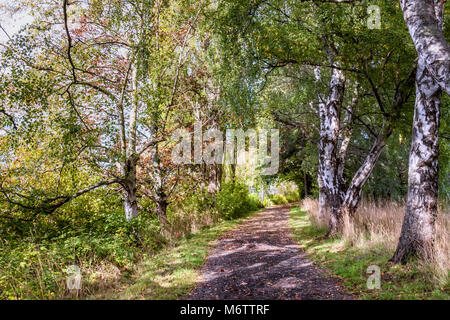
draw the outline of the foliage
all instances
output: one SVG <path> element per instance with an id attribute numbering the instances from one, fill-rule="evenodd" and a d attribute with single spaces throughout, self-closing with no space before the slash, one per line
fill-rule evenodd
<path id="1" fill-rule="evenodd" d="M 266 208 L 271 206 L 274 205 L 274 204 L 269 197 L 264 197 L 264 199 L 262 203 L 263 207 L 265 207 Z"/>
<path id="2" fill-rule="evenodd" d="M 255 210 L 259 209 L 267 207 L 262 203 L 261 202 L 257 194 L 251 194 L 248 196 L 247 203 L 247 210 L 250 212 L 257 211 Z"/>
<path id="3" fill-rule="evenodd" d="M 285 197 L 289 204 L 290 203 L 296 202 L 300 201 L 300 196 L 298 190 L 294 190 L 287 192 L 285 195 Z"/>
<path id="4" fill-rule="evenodd" d="M 2 237 L 0 244 L 0 270 L 1 274 L 0 297 L 4 299 L 49 299 L 67 297 L 71 294 L 66 288 L 67 268 L 72 265 L 81 267 L 83 279 L 83 294 L 107 287 L 130 269 L 144 251 L 151 252 L 159 250 L 164 242 L 159 233 L 158 221 L 144 214 L 137 220 L 130 223 L 126 221 L 116 197 L 99 190 L 96 206 L 88 206 L 85 198 L 80 198 L 74 201 L 57 216 L 35 220 L 31 222 L 1 221 L 0 226 Z"/>
<path id="5" fill-rule="evenodd" d="M 247 185 L 241 182 L 229 182 L 223 184 L 220 190 L 217 195 L 217 207 L 222 216 L 226 219 L 234 219 L 240 217 L 245 214 L 252 211 L 256 210 L 262 206 L 257 198 L 249 195 L 249 193 Z"/>
<path id="6" fill-rule="evenodd" d="M 270 198 L 272 202 L 276 205 L 288 204 L 288 201 L 284 195 L 280 194 L 275 194 L 277 195 L 274 195 Z"/>
<path id="7" fill-rule="evenodd" d="M 344 71 L 347 80 L 342 113 L 356 100 L 350 145 L 345 159 L 344 178 L 346 185 L 360 166 L 380 131 L 388 122 L 395 128 L 362 192 L 363 197 L 375 201 L 403 201 L 407 192 L 408 166 L 414 98 L 413 91 L 401 108 L 395 108 L 396 90 L 415 69 L 416 54 L 397 2 L 373 0 L 382 10 L 382 29 L 367 29 L 367 7 L 365 2 L 339 4 L 289 0 L 212 1 L 94 0 L 37 2 L 22 0 L 0 5 L 12 15 L 22 10 L 29 12 L 29 20 L 18 33 L 7 35 L 0 48 L 0 299 L 45 299 L 72 297 L 65 287 L 66 267 L 73 264 L 82 267 L 84 280 L 80 297 L 86 297 L 123 284 L 132 276 L 137 282 L 122 297 L 174 298 L 185 293 L 193 284 L 197 269 L 204 260 L 208 242 L 238 221 L 232 221 L 264 207 L 295 202 L 309 195 L 317 198 L 319 121 L 317 104 L 327 93 L 331 74 L 329 50 L 335 51 L 334 62 Z M 236 170 L 222 165 L 216 165 L 216 177 L 206 161 L 181 165 L 172 163 L 173 133 L 180 129 L 193 133 L 196 121 L 223 130 L 230 128 L 280 129 L 280 170 L 276 176 L 261 176 L 260 168 Z M 322 251 L 337 249 L 342 243 L 338 240 L 323 241 L 310 238 L 322 233 L 308 225 L 303 215 L 295 210 L 293 221 L 304 229 L 295 232 L 316 259 L 329 259 L 332 269 L 354 284 L 362 279 L 361 270 L 371 259 L 389 269 L 388 276 L 423 276 L 416 270 L 390 268 L 386 261 L 387 255 L 381 247 L 364 252 L 348 247 L 343 253 Z M 442 98 L 439 165 L 440 207 L 448 207 L 450 191 L 449 97 Z M 365 293 L 367 297 L 396 297 L 431 296 L 429 283 L 400 286 L 395 278 L 384 296 Z M 297 187 L 265 198 L 261 203 L 257 195 L 249 193 L 249 185 L 258 192 L 289 181 Z M 132 192 L 140 217 L 128 222 L 124 214 L 124 203 Z M 444 35 L 450 34 L 447 14 Z M 322 72 L 320 81 L 315 78 L 316 67 Z M 438 289 L 435 297 L 448 297 Z M 210 183 L 219 191 L 208 189 Z M 160 285 L 167 280 L 168 288 Z"/>

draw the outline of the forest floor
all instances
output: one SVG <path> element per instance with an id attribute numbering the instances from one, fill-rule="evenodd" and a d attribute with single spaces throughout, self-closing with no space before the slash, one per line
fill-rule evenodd
<path id="1" fill-rule="evenodd" d="M 289 224 L 290 206 L 280 206 L 267 209 L 246 220 L 230 231 L 224 234 L 211 244 L 209 256 L 201 271 L 198 285 L 184 298 L 201 300 L 216 299 L 296 299 L 300 300 L 313 299 L 353 299 L 354 297 L 346 292 L 339 279 L 331 276 L 326 270 L 321 268 L 307 257 L 305 253 L 293 239 L 291 228 Z"/>

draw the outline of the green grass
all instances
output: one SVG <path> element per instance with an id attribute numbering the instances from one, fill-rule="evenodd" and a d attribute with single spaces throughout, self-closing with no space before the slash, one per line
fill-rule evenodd
<path id="1" fill-rule="evenodd" d="M 187 294 L 195 287 L 200 269 L 205 262 L 208 255 L 209 246 L 213 243 L 212 241 L 231 229 L 256 212 L 239 219 L 222 221 L 212 227 L 206 227 L 197 233 L 184 238 L 170 247 L 166 247 L 157 253 L 142 260 L 129 277 L 121 279 L 120 286 L 103 294 L 93 298 L 108 299 L 132 299 L 171 300 L 179 298 Z"/>
<path id="2" fill-rule="evenodd" d="M 355 294 L 358 299 L 450 299 L 450 289 L 448 283 L 440 288 L 430 279 L 429 273 L 418 267 L 417 263 L 411 263 L 405 266 L 392 264 L 388 262 L 393 253 L 380 246 L 361 248 L 347 246 L 344 240 L 336 238 L 332 239 L 320 239 L 327 231 L 317 228 L 310 223 L 307 213 L 298 208 L 291 208 L 290 224 L 293 231 L 294 238 L 313 260 L 336 276 L 340 278 L 350 293 Z M 370 265 L 378 265 L 381 270 L 381 289 L 368 290 L 366 283 L 369 276 L 366 272 Z"/>

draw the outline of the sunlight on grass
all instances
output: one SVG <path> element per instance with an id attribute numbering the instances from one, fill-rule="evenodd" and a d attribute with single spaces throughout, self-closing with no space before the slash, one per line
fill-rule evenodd
<path id="1" fill-rule="evenodd" d="M 324 239 L 318 238 L 326 234 L 326 230 L 313 225 L 310 221 L 307 213 L 299 208 L 291 208 L 290 225 L 293 231 L 293 237 L 314 261 L 340 278 L 349 291 L 354 294 L 360 299 L 450 299 L 450 291 L 445 287 L 437 289 L 429 279 L 429 275 L 414 262 L 405 266 L 392 264 L 388 262 L 393 253 L 381 245 L 366 246 L 363 242 L 352 246 L 342 239 Z M 365 272 L 370 265 L 378 265 L 381 269 L 381 290 L 369 290 L 365 284 L 369 275 Z"/>

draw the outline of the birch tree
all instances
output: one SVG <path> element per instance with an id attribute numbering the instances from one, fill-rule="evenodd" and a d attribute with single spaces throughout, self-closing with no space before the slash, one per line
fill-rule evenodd
<path id="1" fill-rule="evenodd" d="M 319 155 L 319 184 L 324 188 L 326 197 L 326 205 L 330 207 L 329 226 L 329 234 L 334 234 L 338 232 L 342 223 L 342 216 L 339 211 L 341 202 L 340 197 L 340 193 L 338 177 L 338 145 L 340 126 L 340 113 L 344 97 L 345 85 L 345 77 L 343 72 L 336 68 L 332 68 L 332 73 L 327 101 L 323 104 L 319 104 L 320 130 Z"/>
<path id="2" fill-rule="evenodd" d="M 439 138 L 438 139 L 441 95 L 443 91 L 450 93 L 450 84 L 448 79 L 450 62 L 449 46 L 442 34 L 443 24 L 443 10 L 445 1 L 401 1 L 404 16 L 419 57 L 416 78 L 416 98 L 412 134 L 412 139 L 409 159 L 408 190 L 405 216 L 398 245 L 392 261 L 405 263 L 412 256 L 418 256 L 425 259 L 433 257 L 434 248 L 435 226 L 437 215 L 438 184 L 439 176 L 438 170 Z"/>
<path id="3" fill-rule="evenodd" d="M 188 3 L 169 3 L 165 1 L 91 1 L 71 3 L 65 0 L 60 3 L 50 1 L 35 10 L 34 21 L 23 36 L 29 40 L 31 49 L 27 52 L 19 47 L 22 43 L 11 41 L 5 48 L 9 55 L 25 69 L 51 77 L 56 89 L 53 93 L 77 115 L 73 121 L 83 129 L 72 137 L 85 143 L 80 155 L 105 178 L 71 195 L 58 194 L 49 198 L 42 204 L 45 208 L 28 208 L 32 210 L 41 210 L 52 212 L 71 199 L 101 186 L 116 184 L 123 195 L 123 204 L 127 221 L 138 216 L 138 183 L 137 174 L 141 156 L 164 139 L 165 134 L 161 127 L 154 126 L 150 117 L 163 108 L 168 114 L 178 101 L 181 70 L 184 66 L 185 51 L 200 11 L 200 5 L 190 7 Z M 18 204 L 25 199 L 16 193 L 11 195 Z M 38 109 L 38 105 L 31 106 Z"/>

